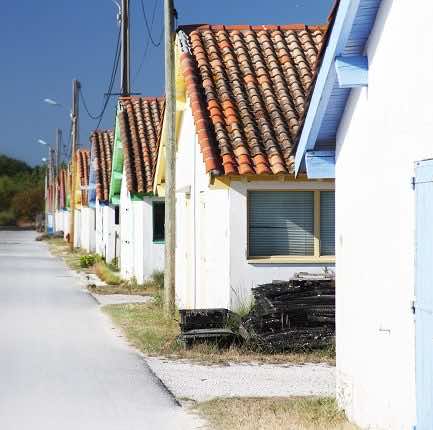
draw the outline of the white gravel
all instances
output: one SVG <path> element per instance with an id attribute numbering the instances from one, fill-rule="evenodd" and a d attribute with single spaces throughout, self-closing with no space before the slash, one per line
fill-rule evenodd
<path id="1" fill-rule="evenodd" d="M 211 366 L 192 363 L 184 360 L 177 361 L 160 358 L 151 358 L 147 357 L 146 360 L 149 366 L 156 375 L 178 400 L 206 401 L 218 397 L 277 397 L 318 395 L 323 396 L 335 396 L 335 367 L 324 364 L 286 365 L 234 364 L 222 366 Z"/>
<path id="2" fill-rule="evenodd" d="M 96 300 L 101 306 L 121 304 L 130 304 L 143 303 L 147 303 L 153 299 L 149 296 L 136 295 L 120 294 L 108 294 L 106 295 L 90 293 Z"/>

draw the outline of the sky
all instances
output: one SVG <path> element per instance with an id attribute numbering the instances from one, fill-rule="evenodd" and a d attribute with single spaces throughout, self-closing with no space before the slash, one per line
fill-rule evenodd
<path id="1" fill-rule="evenodd" d="M 118 32 L 116 17 L 117 9 L 112 0 L 21 0 L 3 2 L 0 17 L 0 91 L 3 100 L 0 104 L 0 153 L 23 160 L 32 165 L 40 164 L 42 158 L 47 156 L 47 147 L 37 143 L 39 138 L 53 145 L 56 127 L 63 130 L 64 153 L 68 154 L 70 127 L 69 115 L 72 98 L 72 79 L 78 79 L 81 83 L 83 94 L 91 114 L 96 115 L 100 113 L 110 80 Z M 286 24 L 293 23 L 320 24 L 326 22 L 334 0 L 175 0 L 179 25 L 200 23 L 223 24 Z M 164 58 L 163 45 L 156 47 L 149 43 L 141 7 L 141 0 L 130 0 L 131 40 L 131 69 L 132 91 L 145 96 L 162 95 L 164 86 Z M 142 0 L 149 21 L 153 19 L 152 37 L 156 43 L 162 34 L 162 14 L 163 0 Z M 80 107 L 80 147 L 89 147 L 89 135 L 96 127 L 98 122 L 89 118 L 81 102 Z M 114 122 L 116 97 L 112 97 L 99 128 L 113 128 Z M 63 106 L 55 106 L 42 102 L 46 97 L 55 100 Z M 113 93 L 120 90 L 120 74 L 114 84 Z"/>

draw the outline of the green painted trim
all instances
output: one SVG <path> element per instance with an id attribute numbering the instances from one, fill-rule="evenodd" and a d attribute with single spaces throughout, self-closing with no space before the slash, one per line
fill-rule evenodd
<path id="1" fill-rule="evenodd" d="M 153 240 L 152 242 L 155 244 L 165 244 L 165 240 L 159 241 L 161 240 Z"/>
<path id="2" fill-rule="evenodd" d="M 110 205 L 115 206 L 119 206 L 120 204 L 120 196 L 114 195 L 116 196 L 113 196 L 110 202 Z"/>
<path id="3" fill-rule="evenodd" d="M 112 169 L 109 198 L 110 203 L 116 205 L 120 204 L 120 197 L 123 174 L 124 157 L 120 133 L 119 118 L 120 111 L 120 107 L 118 105 L 116 117 L 115 131 L 113 152 Z"/>
<path id="4" fill-rule="evenodd" d="M 143 201 L 145 197 L 151 197 L 155 194 L 151 193 L 134 193 L 132 194 L 131 195 L 131 200 L 134 201 Z"/>

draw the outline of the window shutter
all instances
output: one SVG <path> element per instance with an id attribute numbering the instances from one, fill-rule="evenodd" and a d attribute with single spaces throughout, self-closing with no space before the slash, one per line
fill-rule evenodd
<path id="1" fill-rule="evenodd" d="M 249 195 L 248 209 L 249 213 L 249 256 L 272 256 L 276 255 L 297 256 L 314 256 L 314 192 L 306 191 L 286 192 L 252 191 Z"/>
<path id="2" fill-rule="evenodd" d="M 320 194 L 320 233 L 320 254 L 324 256 L 335 256 L 335 191 L 322 191 Z"/>

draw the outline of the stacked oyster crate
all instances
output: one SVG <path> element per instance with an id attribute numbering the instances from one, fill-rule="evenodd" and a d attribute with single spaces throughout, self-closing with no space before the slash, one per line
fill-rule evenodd
<path id="1" fill-rule="evenodd" d="M 335 281 L 332 275 L 328 274 L 320 275 L 302 274 L 302 272 L 289 281 L 277 281 L 254 288 L 253 293 L 255 304 L 252 310 L 242 323 L 240 329 L 240 333 L 247 341 L 255 344 L 268 351 L 275 352 L 307 350 L 321 348 L 333 345 L 335 334 Z"/>

